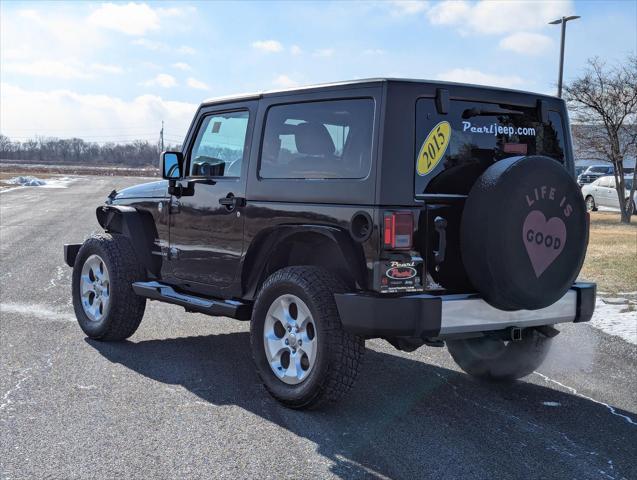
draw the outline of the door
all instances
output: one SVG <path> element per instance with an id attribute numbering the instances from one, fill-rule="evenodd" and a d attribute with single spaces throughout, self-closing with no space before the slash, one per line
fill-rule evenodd
<path id="1" fill-rule="evenodd" d="M 610 207 L 611 198 L 610 194 L 612 193 L 611 186 L 611 177 L 605 176 L 598 179 L 598 185 L 596 195 L 596 203 L 600 206 L 606 207 Z"/>
<path id="2" fill-rule="evenodd" d="M 616 182 L 614 176 L 612 177 L 608 177 L 608 186 L 605 190 L 607 196 L 605 200 L 607 206 L 613 208 L 620 209 L 619 200 L 617 195 L 616 186 Z"/>
<path id="3" fill-rule="evenodd" d="M 170 259 L 173 275 L 188 289 L 204 293 L 221 294 L 233 286 L 238 270 L 243 250 L 243 239 L 245 194 L 247 163 L 249 156 L 251 125 L 253 121 L 255 101 L 243 107 L 230 110 L 212 110 L 201 113 L 197 129 L 185 154 L 184 169 L 186 177 L 178 182 L 183 186 L 191 185 L 190 194 L 172 198 L 170 218 Z"/>

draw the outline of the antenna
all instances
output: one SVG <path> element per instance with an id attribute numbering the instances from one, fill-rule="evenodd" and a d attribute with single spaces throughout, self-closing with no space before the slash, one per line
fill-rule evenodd
<path id="1" fill-rule="evenodd" d="M 162 124 L 160 132 L 160 151 L 164 152 L 164 122 L 162 119 Z"/>

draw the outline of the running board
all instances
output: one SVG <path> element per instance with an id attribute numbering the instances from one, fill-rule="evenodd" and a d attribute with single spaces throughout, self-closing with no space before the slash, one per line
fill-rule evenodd
<path id="1" fill-rule="evenodd" d="M 134 282 L 132 285 L 134 291 L 137 295 L 151 299 L 182 306 L 188 311 L 202 313 L 213 316 L 224 316 L 242 320 L 249 320 L 251 315 L 251 305 L 232 300 L 215 300 L 177 292 L 173 287 L 154 281 L 149 282 Z"/>

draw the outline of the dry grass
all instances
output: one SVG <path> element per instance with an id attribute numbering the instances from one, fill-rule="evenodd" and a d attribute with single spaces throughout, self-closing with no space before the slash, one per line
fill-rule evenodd
<path id="1" fill-rule="evenodd" d="M 595 281 L 598 285 L 598 291 L 614 294 L 621 292 L 633 292 L 637 290 L 637 224 L 634 219 L 631 225 L 620 224 L 619 213 L 605 212 L 591 212 L 591 219 L 589 243 L 586 259 L 579 278 L 586 280 Z"/>

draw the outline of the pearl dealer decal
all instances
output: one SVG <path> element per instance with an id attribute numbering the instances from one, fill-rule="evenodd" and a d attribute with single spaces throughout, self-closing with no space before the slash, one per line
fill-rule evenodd
<path id="1" fill-rule="evenodd" d="M 397 280 L 402 280 L 414 278 L 417 274 L 414 262 L 408 262 L 404 263 L 393 261 L 390 264 L 390 268 L 386 270 L 385 275 L 389 278 Z"/>
<path id="2" fill-rule="evenodd" d="M 524 221 L 522 231 L 522 239 L 537 279 L 553 263 L 563 250 L 567 240 L 567 232 L 564 220 L 572 214 L 572 206 L 567 201 L 566 196 L 556 196 L 557 189 L 553 187 L 542 186 L 534 189 L 532 193 L 526 195 L 527 206 L 532 207 L 537 201 L 544 200 L 558 202 L 563 218 L 557 217 L 547 218 L 541 210 L 533 209 L 527 215 Z"/>

